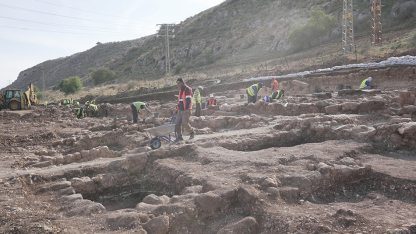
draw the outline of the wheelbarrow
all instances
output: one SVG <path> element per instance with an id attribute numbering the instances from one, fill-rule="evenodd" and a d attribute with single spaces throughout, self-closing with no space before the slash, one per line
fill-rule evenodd
<path id="1" fill-rule="evenodd" d="M 164 141 L 168 143 L 172 143 L 176 140 L 175 129 L 175 124 L 171 122 L 163 125 L 147 129 L 144 130 L 151 139 L 149 143 L 151 148 L 153 149 L 157 149 L 161 147 L 162 143 L 162 141 Z"/>

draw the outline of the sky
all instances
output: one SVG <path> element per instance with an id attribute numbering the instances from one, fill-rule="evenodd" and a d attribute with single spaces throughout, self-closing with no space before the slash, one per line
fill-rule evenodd
<path id="1" fill-rule="evenodd" d="M 98 42 L 102 43 L 135 39 L 156 33 L 158 28 L 155 24 L 170 23 L 178 23 L 200 12 L 224 2 L 224 0 L 0 0 L 0 89 L 12 83 L 21 71 L 34 66 L 44 61 L 67 56 L 90 49 Z"/>

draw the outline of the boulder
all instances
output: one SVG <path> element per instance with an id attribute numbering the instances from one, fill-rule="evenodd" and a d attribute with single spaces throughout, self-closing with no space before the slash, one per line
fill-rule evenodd
<path id="1" fill-rule="evenodd" d="M 131 229 L 139 226 L 140 225 L 139 218 L 139 214 L 135 212 L 117 212 L 115 213 L 111 213 L 107 216 L 106 221 L 107 224 L 111 230 L 127 229 Z"/>
<path id="2" fill-rule="evenodd" d="M 237 191 L 237 195 L 238 201 L 239 201 L 243 204 L 251 203 L 255 203 L 259 198 L 259 194 L 260 194 L 258 190 L 252 186 L 248 185 L 243 185 L 239 187 Z"/>
<path id="3" fill-rule="evenodd" d="M 168 233 L 169 227 L 169 217 L 165 215 L 163 215 L 152 219 L 143 225 L 143 228 L 150 234 L 164 234 Z"/>
<path id="4" fill-rule="evenodd" d="M 143 198 L 142 202 L 149 204 L 157 205 L 162 204 L 166 204 L 168 203 L 170 198 L 164 195 L 160 197 L 154 194 L 150 194 Z"/>
<path id="5" fill-rule="evenodd" d="M 229 224 L 222 228 L 216 233 L 218 234 L 253 234 L 258 233 L 258 224 L 255 218 L 251 217 L 246 217 L 236 222 Z"/>
<path id="6" fill-rule="evenodd" d="M 80 178 L 74 177 L 76 178 L 71 179 L 71 183 L 76 192 L 83 194 L 95 194 L 97 190 L 97 186 L 94 182 L 90 177 L 84 177 Z"/>
<path id="7" fill-rule="evenodd" d="M 201 214 L 204 214 L 204 216 L 213 216 L 213 215 L 226 207 L 227 207 L 226 201 L 223 199 L 218 195 L 212 192 L 207 192 L 209 193 L 199 194 L 199 195 L 195 197 L 195 204 L 199 210 Z"/>
<path id="8" fill-rule="evenodd" d="M 279 190 L 279 194 L 281 198 L 285 201 L 289 203 L 296 203 L 299 201 L 300 197 L 300 193 L 299 188 L 291 187 L 280 187 Z"/>
<path id="9" fill-rule="evenodd" d="M 400 134 L 401 135 L 406 135 L 415 137 L 416 135 L 416 122 L 408 122 L 410 123 L 406 123 L 399 128 L 398 131 Z"/>

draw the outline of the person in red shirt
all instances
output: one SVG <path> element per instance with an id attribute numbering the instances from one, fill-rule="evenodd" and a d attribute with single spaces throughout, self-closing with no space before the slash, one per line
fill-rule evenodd
<path id="1" fill-rule="evenodd" d="M 214 94 L 210 94 L 210 96 L 207 102 L 207 106 L 215 106 L 217 105 L 217 101 L 214 96 Z"/>
<path id="2" fill-rule="evenodd" d="M 190 138 L 188 139 L 193 139 L 194 137 L 194 129 L 190 126 L 189 121 L 190 115 L 191 117 L 192 103 L 192 89 L 188 86 L 187 86 L 183 80 L 184 79 L 179 78 L 178 80 L 177 78 L 177 85 L 179 90 L 177 110 L 175 125 L 176 140 L 177 142 L 183 140 L 182 134 L 182 130 L 190 133 Z"/>
<path id="3" fill-rule="evenodd" d="M 272 92 L 277 92 L 279 89 L 279 84 L 277 80 L 275 79 L 277 78 L 273 78 L 271 85 L 272 89 Z"/>

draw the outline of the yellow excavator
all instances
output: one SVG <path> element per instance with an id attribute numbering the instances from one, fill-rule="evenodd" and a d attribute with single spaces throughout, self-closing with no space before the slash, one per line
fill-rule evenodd
<path id="1" fill-rule="evenodd" d="M 24 91 L 17 89 L 13 89 L 5 90 L 4 93 L 0 94 L 0 109 L 20 110 L 29 109 L 32 105 L 36 105 L 38 104 L 38 100 L 35 92 L 33 84 L 31 83 L 26 91 Z"/>

